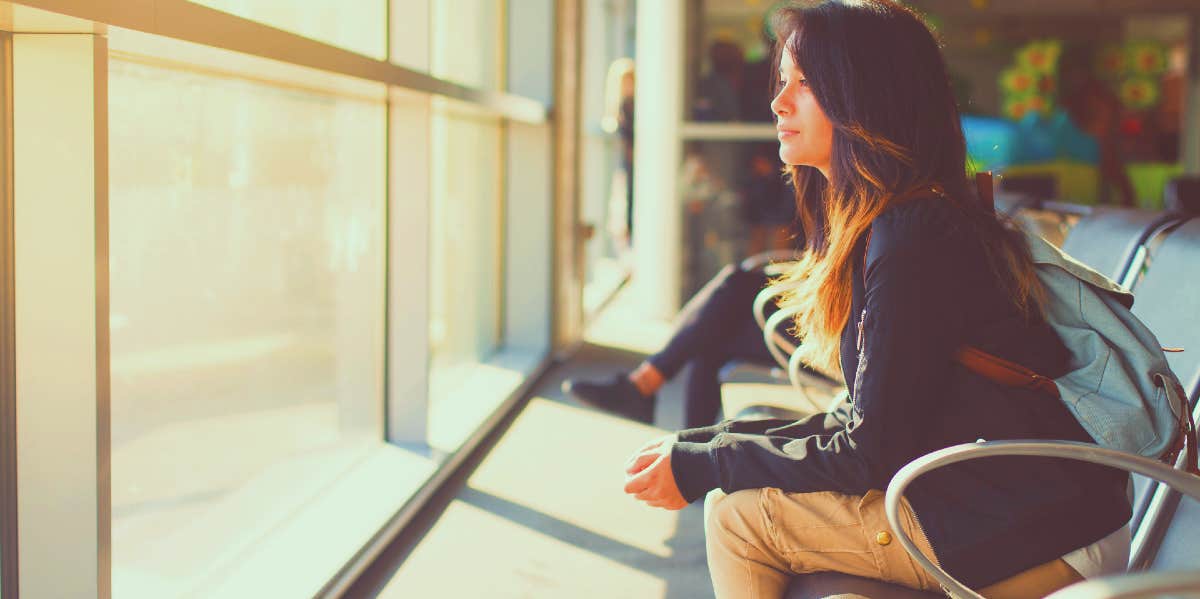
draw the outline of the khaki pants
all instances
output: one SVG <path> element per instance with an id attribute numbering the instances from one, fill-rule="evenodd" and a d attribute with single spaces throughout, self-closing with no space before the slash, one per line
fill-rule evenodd
<path id="1" fill-rule="evenodd" d="M 885 514 L 883 493 L 875 489 L 860 497 L 831 492 L 785 493 L 773 487 L 740 491 L 727 495 L 719 490 L 711 491 L 705 502 L 706 543 L 709 568 L 717 598 L 781 598 L 793 575 L 831 571 L 880 580 L 920 590 L 941 592 L 938 582 L 910 557 L 892 533 Z M 990 599 L 1015 599 L 1041 597 L 1082 578 L 1062 560 L 1054 560 L 979 591 Z M 901 511 L 905 530 L 925 556 L 937 559 L 918 525 L 906 500 Z"/>

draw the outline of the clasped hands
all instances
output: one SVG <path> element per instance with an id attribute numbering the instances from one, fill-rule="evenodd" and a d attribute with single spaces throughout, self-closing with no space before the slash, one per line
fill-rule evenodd
<path id="1" fill-rule="evenodd" d="M 679 510 L 689 505 L 682 496 L 674 477 L 671 465 L 671 452 L 676 439 L 674 434 L 669 434 L 651 441 L 634 453 L 626 463 L 626 480 L 624 491 L 650 506 L 671 510 Z"/>

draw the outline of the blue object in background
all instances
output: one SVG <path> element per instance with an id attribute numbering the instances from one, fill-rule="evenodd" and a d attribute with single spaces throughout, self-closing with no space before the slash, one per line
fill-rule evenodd
<path id="1" fill-rule="evenodd" d="M 996 171 L 1015 163 L 1020 153 L 1017 124 L 1004 118 L 964 115 L 961 119 L 968 154 L 975 162 L 980 171 L 991 170 Z"/>
<path id="2" fill-rule="evenodd" d="M 1099 151 L 1098 144 L 1095 139 L 1078 128 L 1063 110 L 1057 109 L 1048 118 L 1038 122 L 1035 126 L 1046 126 L 1051 133 L 1054 144 L 1055 153 L 1057 157 L 1095 165 L 1099 160 Z"/>
<path id="3" fill-rule="evenodd" d="M 1058 108 L 1047 117 L 1032 111 L 1016 122 L 1004 118 L 967 115 L 961 117 L 968 155 L 974 160 L 978 170 L 1000 171 L 1009 166 L 1024 164 L 1032 164 L 1063 160 L 1092 164 L 1098 162 L 1099 150 L 1095 140 L 1076 127 L 1065 112 Z"/>

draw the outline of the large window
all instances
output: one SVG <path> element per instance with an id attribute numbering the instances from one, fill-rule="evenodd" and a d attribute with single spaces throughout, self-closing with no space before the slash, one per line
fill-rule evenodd
<path id="1" fill-rule="evenodd" d="M 16 439 L 20 540 L 0 512 L 5 592 L 21 574 L 21 591 L 37 596 L 244 597 L 339 595 L 421 504 L 424 487 L 439 484 L 483 438 L 526 380 L 547 363 L 551 307 L 551 132 L 547 120 L 553 47 L 552 0 L 371 0 L 364 2 L 256 0 L 157 0 L 150 2 L 29 1 L 0 27 L 22 33 L 0 32 L 0 86 L 14 82 L 0 97 L 0 128 L 13 119 L 13 209 L 14 268 L 0 267 L 0 283 L 15 271 L 16 337 L 16 403 L 0 395 L 0 424 L 22 433 Z M 12 37 L 11 76 L 4 54 Z"/>
<path id="2" fill-rule="evenodd" d="M 501 86 L 505 56 L 503 48 L 502 28 L 504 23 L 502 8 L 504 3 L 498 0 L 435 0 L 432 4 L 432 56 L 431 73 L 438 77 L 476 88 L 497 89 Z"/>
<path id="3" fill-rule="evenodd" d="M 792 188 L 781 174 L 783 166 L 779 159 L 770 103 L 776 65 L 771 64 L 770 11 L 782 4 L 728 0 L 708 3 L 690 24 L 687 40 L 686 93 L 682 110 L 688 131 L 679 178 L 683 242 L 682 297 L 690 297 L 725 264 L 766 251 L 794 250 L 799 232 L 794 221 L 794 200 Z"/>
<path id="4" fill-rule="evenodd" d="M 341 0 L 304 0 L 300 2 L 293 0 L 190 0 L 196 3 L 292 32 L 378 59 L 386 58 L 386 31 L 387 0 L 355 0 L 351 7 Z"/>
<path id="5" fill-rule="evenodd" d="M 114 589 L 116 596 L 163 596 L 192 588 L 281 520 L 352 463 L 355 447 L 380 437 L 382 430 L 383 295 L 384 111 L 383 104 L 120 60 L 110 61 L 112 421 L 112 478 Z"/>

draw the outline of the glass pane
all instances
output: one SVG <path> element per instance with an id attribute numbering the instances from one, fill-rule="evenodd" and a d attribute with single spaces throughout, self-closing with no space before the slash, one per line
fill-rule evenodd
<path id="1" fill-rule="evenodd" d="M 611 297 L 628 275 L 631 258 L 630 232 L 633 227 L 633 91 L 635 75 L 635 7 L 631 0 L 588 0 L 584 5 L 584 25 L 581 116 L 581 199 L 580 204 L 581 220 L 594 228 L 585 245 L 586 255 L 584 301 L 585 316 L 590 317 Z"/>
<path id="2" fill-rule="evenodd" d="M 693 142 L 686 145 L 680 176 L 684 248 L 683 255 L 682 297 L 690 297 L 725 265 L 765 251 L 794 249 L 798 242 L 799 228 L 795 222 L 795 203 L 793 189 L 782 173 L 776 145 L 768 142 Z"/>
<path id="3" fill-rule="evenodd" d="M 115 60 L 110 61 L 110 196 L 112 403 L 112 525 L 115 597 L 184 595 L 305 504 L 348 467 L 347 456 L 382 435 L 382 392 L 384 277 L 385 105 Z"/>
<path id="4" fill-rule="evenodd" d="M 500 74 L 503 56 L 501 49 L 502 3 L 495 0 L 438 0 L 433 3 L 433 37 L 432 72 L 434 76 L 472 87 L 496 90 L 500 87 Z"/>
<path id="5" fill-rule="evenodd" d="M 292 0 L 190 0 L 196 3 L 292 32 L 378 59 L 386 59 L 386 42 L 387 0 L 357 0 L 353 2 L 345 2 L 337 0 L 306 0 L 299 2 Z"/>
<path id="6" fill-rule="evenodd" d="M 689 26 L 684 115 L 687 120 L 704 123 L 710 132 L 723 133 L 719 141 L 699 138 L 684 145 L 684 156 L 679 175 L 684 245 L 681 284 L 682 297 L 690 297 L 725 265 L 765 251 L 794 249 L 799 241 L 794 216 L 794 192 L 783 176 L 770 106 L 772 85 L 778 66 L 771 64 L 772 41 L 768 25 L 770 12 L 783 3 L 746 0 L 721 0 L 706 3 L 699 17 Z M 738 122 L 736 129 L 724 125 Z"/>
<path id="7" fill-rule="evenodd" d="M 432 404 L 431 444 L 447 450 L 446 444 L 456 445 L 460 437 L 490 411 L 472 404 L 487 400 L 486 394 L 462 392 L 478 365 L 495 353 L 501 343 L 500 324 L 502 293 L 500 264 L 501 250 L 501 167 L 500 119 L 470 112 L 468 108 L 437 100 L 432 121 L 433 195 L 431 210 L 431 399 Z M 456 429 L 447 442 L 446 428 Z M 438 421 L 439 414 L 456 422 Z M 455 409 L 444 409 L 451 402 Z"/>
<path id="8" fill-rule="evenodd" d="M 690 31 L 687 71 L 690 93 L 686 94 L 685 118 L 695 121 L 731 121 L 770 122 L 773 118 L 769 108 L 771 87 L 777 67 L 770 64 L 771 42 L 767 34 L 767 16 L 770 10 L 781 3 L 750 0 L 724 0 L 706 3 L 701 17 Z"/>

